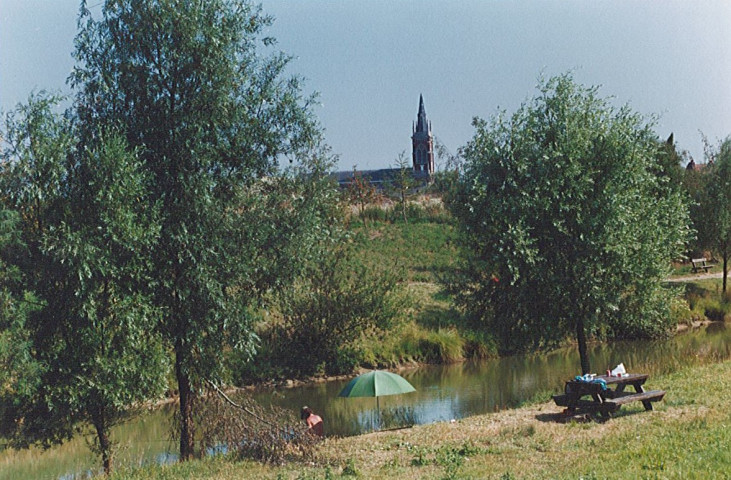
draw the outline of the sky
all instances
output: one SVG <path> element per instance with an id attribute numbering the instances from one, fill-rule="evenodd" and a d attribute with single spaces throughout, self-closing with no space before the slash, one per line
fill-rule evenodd
<path id="1" fill-rule="evenodd" d="M 673 133 L 678 148 L 688 151 L 696 161 L 703 161 L 702 132 L 713 144 L 731 134 L 731 2 L 724 0 L 457 0 L 262 0 L 263 10 L 276 18 L 266 33 L 278 39 L 277 48 L 293 56 L 288 73 L 305 77 L 305 92 L 319 92 L 320 103 L 314 110 L 324 128 L 326 140 L 339 157 L 338 170 L 371 169 L 394 166 L 401 151 L 410 156 L 412 127 L 421 94 L 436 138 L 454 154 L 474 135 L 473 117 L 488 118 L 503 109 L 509 114 L 535 95 L 539 79 L 571 71 L 576 81 L 587 86 L 599 86 L 599 95 L 610 99 L 615 106 L 628 105 L 649 118 L 657 116 L 656 133 L 663 139 Z M 72 52 L 79 1 L 73 0 L 0 0 L 0 109 L 5 113 L 35 90 L 70 92 L 65 82 L 73 66 Z M 101 0 L 89 0 L 90 6 L 98 5 Z"/>

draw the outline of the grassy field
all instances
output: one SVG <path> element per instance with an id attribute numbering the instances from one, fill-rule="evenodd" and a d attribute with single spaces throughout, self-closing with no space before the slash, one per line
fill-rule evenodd
<path id="1" fill-rule="evenodd" d="M 248 462 L 228 462 L 221 458 L 211 458 L 179 465 L 162 466 L 117 473 L 112 478 L 117 480 L 194 478 L 223 480 L 240 479 L 322 479 L 345 478 L 384 479 L 615 479 L 729 479 L 731 469 L 731 360 L 722 363 L 688 367 L 674 373 L 650 379 L 649 387 L 667 390 L 665 401 L 655 404 L 655 411 L 645 412 L 640 404 L 626 406 L 613 418 L 607 421 L 584 419 L 567 421 L 559 415 L 560 409 L 550 402 L 531 405 L 523 408 L 468 418 L 452 423 L 439 423 L 395 431 L 375 433 L 356 437 L 327 439 L 319 446 L 316 462 L 269 466 Z"/>
<path id="2" fill-rule="evenodd" d="M 353 237 L 356 248 L 367 261 L 388 269 L 403 269 L 409 282 L 437 282 L 439 275 L 453 268 L 456 260 L 457 250 L 454 244 L 455 228 L 452 224 L 428 222 L 400 223 L 372 222 L 368 227 L 360 226 L 353 229 Z"/>

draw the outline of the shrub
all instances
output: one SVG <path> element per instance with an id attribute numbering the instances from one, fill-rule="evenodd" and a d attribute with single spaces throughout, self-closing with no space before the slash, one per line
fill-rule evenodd
<path id="1" fill-rule="evenodd" d="M 689 303 L 680 298 L 674 298 L 671 303 L 671 307 L 670 308 L 672 323 L 680 325 L 683 324 L 687 325 L 691 324 L 694 319 L 694 315 L 690 307 Z"/>
<path id="2" fill-rule="evenodd" d="M 328 257 L 313 267 L 297 286 L 281 295 L 279 306 L 282 316 L 282 322 L 273 326 L 269 334 L 271 362 L 293 375 L 331 374 L 348 373 L 363 360 L 363 351 L 357 343 L 365 332 L 372 336 L 390 328 L 400 314 L 403 298 L 400 294 L 400 278 L 393 273 L 367 266 L 354 258 L 346 246 L 329 252 Z"/>

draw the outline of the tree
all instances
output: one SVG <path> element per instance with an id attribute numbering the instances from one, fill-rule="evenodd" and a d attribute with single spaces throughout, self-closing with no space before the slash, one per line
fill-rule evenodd
<path id="1" fill-rule="evenodd" d="M 19 234 L 19 218 L 16 211 L 1 209 L 0 214 L 0 410 L 1 414 L 0 433 L 4 436 L 12 434 L 14 427 L 11 417 L 6 412 L 8 406 L 37 388 L 40 366 L 32 356 L 31 340 L 26 324 L 28 317 L 36 302 L 31 293 L 26 290 L 22 283 L 22 273 L 11 259 L 24 249 Z"/>
<path id="2" fill-rule="evenodd" d="M 132 405 L 160 396 L 165 386 L 166 355 L 155 328 L 157 314 L 149 299 L 149 248 L 158 235 L 153 206 L 146 202 L 141 164 L 119 135 L 99 133 L 99 145 L 74 148 L 72 127 L 68 120 L 51 112 L 56 100 L 36 96 L 8 122 L 10 148 L 4 154 L 2 178 L 5 205 L 20 214 L 24 244 L 30 247 L 14 253 L 5 249 L 14 267 L 23 273 L 24 286 L 32 291 L 35 301 L 23 327 L 23 354 L 39 367 L 31 371 L 32 388 L 13 388 L 4 399 L 4 430 L 18 447 L 38 442 L 46 447 L 72 437 L 80 424 L 90 424 L 95 430 L 95 450 L 101 455 L 105 473 L 112 471 L 113 446 L 109 436 L 110 428 L 129 414 Z"/>
<path id="3" fill-rule="evenodd" d="M 703 217 L 698 221 L 700 237 L 706 239 L 706 244 L 715 254 L 719 255 L 722 261 L 723 281 L 722 292 L 727 292 L 727 277 L 729 269 L 729 257 L 731 257 L 731 135 L 720 143 L 716 151 L 711 150 L 708 160 L 708 170 L 701 173 L 705 178 L 703 182 L 704 190 L 698 214 Z"/>
<path id="4" fill-rule="evenodd" d="M 271 328 L 267 359 L 288 375 L 313 375 L 324 372 L 329 375 L 350 373 L 363 359 L 360 343 L 365 335 L 372 336 L 381 334 L 392 326 L 405 306 L 400 283 L 403 279 L 396 273 L 365 264 L 356 257 L 350 246 L 341 243 L 325 249 L 316 263 L 311 264 L 307 275 L 292 288 L 283 292 L 279 310 L 283 320 Z"/>
<path id="5" fill-rule="evenodd" d="M 367 206 L 377 198 L 377 191 L 368 178 L 363 175 L 362 172 L 357 171 L 356 166 L 354 166 L 351 181 L 348 187 L 348 195 L 351 201 L 357 203 L 362 220 L 363 218 L 364 225 L 367 225 L 367 218 L 363 215 Z"/>
<path id="6" fill-rule="evenodd" d="M 658 160 L 655 166 L 651 167 L 651 171 L 655 172 L 655 174 L 666 179 L 672 188 L 683 189 L 684 169 L 681 164 L 686 161 L 689 155 L 687 151 L 678 151 L 672 132 L 665 142 L 658 142 L 657 153 Z"/>
<path id="7" fill-rule="evenodd" d="M 416 186 L 416 182 L 413 175 L 413 171 L 405 155 L 405 152 L 401 152 L 398 156 L 396 163 L 396 167 L 397 171 L 389 178 L 388 184 L 388 188 L 396 194 L 404 223 L 408 223 L 406 208 L 406 201 L 408 196 Z"/>
<path id="8" fill-rule="evenodd" d="M 578 86 L 569 73 L 541 82 L 539 95 L 521 107 L 508 121 L 502 113 L 490 123 L 475 118 L 475 135 L 464 149 L 465 169 L 459 180 L 459 192 L 449 206 L 460 224 L 465 248 L 461 275 L 456 288 L 460 302 L 473 318 L 490 328 L 505 352 L 554 346 L 572 332 L 578 342 L 582 372 L 590 372 L 586 343 L 589 335 L 650 336 L 668 331 L 668 298 L 676 292 L 661 287 L 673 258 L 680 254 L 688 234 L 687 217 L 682 197 L 657 171 L 656 136 L 640 116 L 627 107 L 615 108 L 597 96 L 597 89 Z"/>
<path id="9" fill-rule="evenodd" d="M 441 142 L 439 138 L 435 137 L 434 146 L 437 169 L 434 173 L 432 186 L 437 192 L 441 192 L 445 203 L 449 202 L 454 193 L 455 186 L 459 177 L 462 163 L 461 152 L 454 154 Z"/>
<path id="10" fill-rule="evenodd" d="M 257 341 L 252 325 L 256 308 L 269 291 L 297 276 L 299 261 L 307 257 L 309 241 L 327 234 L 328 202 L 336 198 L 323 179 L 327 157 L 322 147 L 319 128 L 309 109 L 313 97 L 302 97 L 299 78 L 283 78 L 289 58 L 281 54 L 260 55 L 257 48 L 274 44 L 261 35 L 272 20 L 245 0 L 212 0 L 200 3 L 175 0 L 107 0 L 97 21 L 82 3 L 75 56 L 79 63 L 70 83 L 79 90 L 75 107 L 82 129 L 82 139 L 95 137 L 100 127 L 119 126 L 131 148 L 139 148 L 144 170 L 151 174 L 146 185 L 146 199 L 159 206 L 160 235 L 151 252 L 155 304 L 162 316 L 159 328 L 172 352 L 180 402 L 180 460 L 190 459 L 195 451 L 193 412 L 194 396 L 205 380 L 220 382 L 226 375 L 223 352 L 230 348 L 252 353 Z M 304 170 L 279 170 L 279 159 L 299 160 Z"/>

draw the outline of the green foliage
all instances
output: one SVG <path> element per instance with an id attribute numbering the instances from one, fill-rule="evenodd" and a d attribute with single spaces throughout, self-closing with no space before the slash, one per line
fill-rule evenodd
<path id="1" fill-rule="evenodd" d="M 273 43 L 263 36 L 272 19 L 245 0 L 214 0 L 203 2 L 107 0 L 97 20 L 82 6 L 75 55 L 78 64 L 70 80 L 78 90 L 76 104 L 83 142 L 94 137 L 100 128 L 120 126 L 132 148 L 139 148 L 141 164 L 150 175 L 144 189 L 149 201 L 159 207 L 160 235 L 151 252 L 155 307 L 161 312 L 160 330 L 174 354 L 181 413 L 181 458 L 188 461 L 194 454 L 193 396 L 203 380 L 225 378 L 224 352 L 231 349 L 250 357 L 257 342 L 253 329 L 254 314 L 269 292 L 291 283 L 314 252 L 313 245 L 330 235 L 332 206 L 336 200 L 332 185 L 323 177 L 331 160 L 309 108 L 313 98 L 302 96 L 299 78 L 284 78 L 289 58 L 282 54 L 260 55 L 257 47 Z M 282 171 L 279 160 L 288 159 L 295 166 Z"/>
<path id="2" fill-rule="evenodd" d="M 667 182 L 669 187 L 674 190 L 684 190 L 684 183 L 685 170 L 681 165 L 687 161 L 688 153 L 685 151 L 678 151 L 674 141 L 674 135 L 672 133 L 665 142 L 658 142 L 656 157 L 657 161 L 650 169 L 655 176 Z"/>
<path id="3" fill-rule="evenodd" d="M 374 223 L 377 222 L 392 222 L 393 216 L 392 209 L 388 209 L 377 205 L 369 205 L 364 208 L 358 215 L 360 219 L 362 219 L 364 224 L 368 222 Z"/>
<path id="4" fill-rule="evenodd" d="M 708 173 L 710 177 L 705 184 L 707 192 L 705 196 L 709 202 L 704 212 L 711 217 L 707 220 L 706 225 L 710 227 L 707 236 L 710 240 L 709 244 L 712 249 L 722 259 L 723 285 L 722 291 L 727 292 L 727 275 L 731 267 L 728 263 L 731 259 L 731 135 L 720 144 L 717 152 L 713 157 L 713 164 Z"/>
<path id="5" fill-rule="evenodd" d="M 716 146 L 711 146 L 704 137 L 707 162 L 703 170 L 697 171 L 693 169 L 686 171 L 683 181 L 684 187 L 691 199 L 690 214 L 697 235 L 692 254 L 698 256 L 704 256 L 706 251 L 720 259 L 723 273 L 723 291 L 728 290 L 726 281 L 731 255 L 731 137 L 727 137 Z"/>
<path id="6" fill-rule="evenodd" d="M 465 358 L 470 359 L 483 359 L 497 356 L 497 347 L 494 338 L 487 332 L 483 330 L 464 330 L 462 334 L 464 341 L 463 349 Z"/>
<path id="7" fill-rule="evenodd" d="M 392 177 L 388 181 L 386 187 L 390 194 L 396 198 L 399 212 L 404 223 L 408 223 L 407 208 L 407 198 L 411 195 L 413 190 L 417 185 L 410 163 L 406 157 L 405 152 L 401 152 L 396 161 L 396 168 L 398 169 Z"/>
<path id="8" fill-rule="evenodd" d="M 353 460 L 352 459 L 348 459 L 342 471 L 342 476 L 350 476 L 359 477 L 360 473 Z"/>
<path id="9" fill-rule="evenodd" d="M 668 302 L 676 293 L 662 288 L 661 282 L 668 273 L 670 262 L 679 255 L 688 236 L 687 219 L 682 195 L 658 172 L 657 141 L 649 125 L 627 107 L 616 109 L 597 96 L 596 89 L 577 86 L 569 74 L 541 82 L 539 96 L 521 107 L 508 121 L 500 114 L 491 123 L 475 119 L 476 134 L 464 149 L 465 167 L 456 198 L 450 204 L 454 216 L 459 220 L 464 248 L 461 267 L 452 286 L 460 304 L 477 323 L 483 323 L 506 352 L 553 346 L 575 331 L 579 342 L 583 368 L 587 367 L 584 336 L 607 328 L 611 335 L 653 336 L 668 329 Z"/>
<path id="10" fill-rule="evenodd" d="M 28 105 L 20 106 L 8 120 L 10 146 L 4 153 L 3 186 L 5 205 L 20 214 L 19 230 L 26 249 L 3 250 L 24 280 L 24 286 L 35 295 L 35 305 L 22 328 L 27 332 L 21 344 L 32 364 L 41 365 L 31 389 L 12 388 L 4 404 L 4 423 L 13 445 L 40 443 L 47 446 L 71 437 L 79 424 L 90 423 L 96 429 L 96 451 L 101 454 L 106 472 L 111 468 L 112 449 L 108 430 L 129 412 L 131 405 L 157 397 L 162 391 L 167 358 L 159 338 L 154 333 L 158 316 L 149 299 L 149 252 L 159 233 L 154 209 L 143 195 L 145 178 L 135 152 L 130 152 L 121 136 L 100 131 L 97 140 L 78 149 L 71 148 L 74 132 L 69 123 L 52 112 L 57 99 L 32 96 Z M 41 151 L 34 145 L 45 145 Z"/>
<path id="11" fill-rule="evenodd" d="M 709 288 L 704 288 L 697 284 L 691 283 L 686 286 L 685 296 L 687 303 L 688 314 L 689 318 L 687 324 L 691 321 L 701 321 L 705 320 L 722 321 L 731 318 L 731 296 L 727 295 L 719 295 L 717 283 L 714 291 Z"/>
<path id="12" fill-rule="evenodd" d="M 423 338 L 419 339 L 418 344 L 418 350 L 419 354 L 417 360 L 421 362 L 442 364 L 447 363 L 451 363 L 463 359 L 463 340 L 459 334 L 455 329 L 438 329 L 440 330 L 430 332 Z"/>
<path id="13" fill-rule="evenodd" d="M 30 293 L 25 291 L 21 282 L 21 271 L 11 260 L 23 247 L 20 237 L 18 212 L 1 209 L 0 214 L 0 409 L 2 421 L 0 425 L 0 432 L 6 435 L 15 429 L 11 421 L 12 417 L 5 410 L 8 406 L 29 395 L 36 389 L 42 367 L 32 355 L 32 340 L 26 325 L 28 317 L 32 312 L 36 302 Z"/>
<path id="14" fill-rule="evenodd" d="M 441 275 L 453 269 L 457 250 L 454 244 L 455 228 L 450 224 L 441 224 L 437 222 L 412 222 L 408 224 L 377 225 L 370 229 L 354 229 L 352 240 L 356 254 L 362 262 L 395 272 L 403 272 L 409 282 L 434 282 Z"/>
<path id="15" fill-rule="evenodd" d="M 399 317 L 403 304 L 403 296 L 399 286 L 400 278 L 390 272 L 370 268 L 358 261 L 346 247 L 332 250 L 308 271 L 294 288 L 282 295 L 280 303 L 282 322 L 273 326 L 266 336 L 269 349 L 267 356 L 273 364 L 290 374 L 305 375 L 320 373 L 334 374 L 351 372 L 362 360 L 362 347 L 360 343 L 364 336 L 379 336 L 392 327 Z"/>
<path id="16" fill-rule="evenodd" d="M 363 176 L 362 172 L 357 171 L 355 165 L 353 168 L 353 172 L 349 186 L 348 185 L 347 195 L 351 203 L 355 204 L 365 224 L 367 224 L 367 217 L 362 216 L 365 210 L 378 196 L 377 190 L 371 183 L 368 177 Z"/>
<path id="17" fill-rule="evenodd" d="M 358 219 L 362 220 L 364 224 L 369 222 L 373 225 L 379 222 L 384 223 L 423 223 L 446 224 L 452 223 L 452 219 L 448 212 L 437 199 L 427 200 L 427 203 L 419 203 L 414 201 L 406 202 L 403 211 L 407 220 L 403 222 L 403 215 L 401 208 L 378 206 L 380 205 L 369 205 L 364 207 L 362 211 L 358 214 Z"/>
<path id="18" fill-rule="evenodd" d="M 452 200 L 457 192 L 459 173 L 463 165 L 463 159 L 460 152 L 453 154 L 439 139 L 435 137 L 434 142 L 434 147 L 436 159 L 437 171 L 432 174 L 432 182 L 428 189 L 429 191 L 438 193 L 448 202 Z"/>

